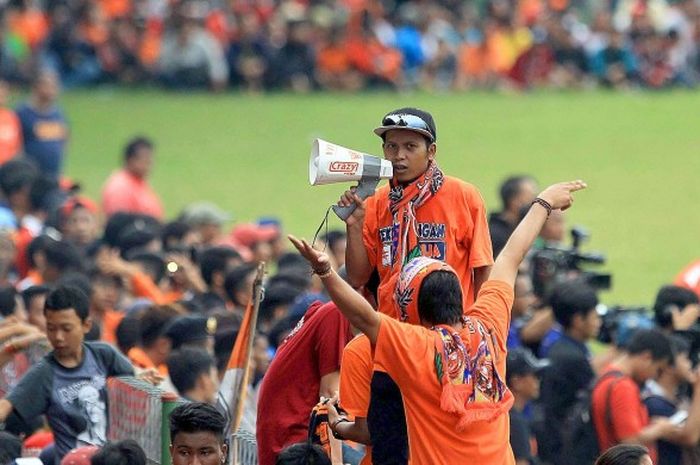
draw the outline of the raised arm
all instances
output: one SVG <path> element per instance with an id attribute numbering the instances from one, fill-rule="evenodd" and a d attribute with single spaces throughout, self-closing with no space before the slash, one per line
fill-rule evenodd
<path id="1" fill-rule="evenodd" d="M 372 344 L 376 343 L 380 322 L 379 316 L 369 303 L 334 271 L 330 265 L 329 258 L 326 254 L 315 249 L 307 242 L 290 235 L 289 239 L 311 265 L 314 271 L 321 279 L 329 295 L 343 314 L 355 328 L 366 334 Z"/>
<path id="2" fill-rule="evenodd" d="M 565 182 L 552 185 L 539 194 L 538 199 L 545 202 L 533 204 L 524 218 L 518 225 L 494 263 L 489 279 L 504 281 L 513 286 L 516 278 L 518 268 L 540 231 L 548 216 L 548 208 L 542 204 L 551 206 L 552 210 L 560 209 L 565 210 L 571 206 L 574 200 L 572 193 L 588 186 L 582 181 Z"/>

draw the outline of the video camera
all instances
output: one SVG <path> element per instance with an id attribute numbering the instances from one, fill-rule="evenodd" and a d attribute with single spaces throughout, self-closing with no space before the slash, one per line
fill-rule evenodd
<path id="1" fill-rule="evenodd" d="M 608 273 L 601 273 L 583 269 L 581 265 L 590 264 L 595 265 L 604 264 L 606 259 L 603 254 L 596 252 L 583 252 L 579 250 L 581 245 L 589 236 L 588 232 L 579 226 L 571 229 L 572 247 L 566 247 L 546 245 L 542 248 L 535 251 L 530 259 L 530 267 L 534 292 L 541 299 L 547 299 L 551 293 L 553 286 L 560 282 L 576 278 L 581 279 L 595 289 L 602 290 L 611 288 L 612 282 L 612 276 Z"/>

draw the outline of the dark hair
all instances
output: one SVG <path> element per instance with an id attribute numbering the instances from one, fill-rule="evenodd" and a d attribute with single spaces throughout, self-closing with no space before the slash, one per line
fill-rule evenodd
<path id="1" fill-rule="evenodd" d="M 691 352 L 692 344 L 690 340 L 683 336 L 679 334 L 672 334 L 669 336 L 674 357 L 680 354 L 684 354 L 689 357 Z"/>
<path id="2" fill-rule="evenodd" d="M 626 348 L 626 352 L 631 355 L 637 355 L 649 351 L 654 361 L 667 361 L 672 364 L 674 360 L 674 354 L 669 336 L 659 329 L 642 329 L 637 331 L 633 334 L 629 343 Z"/>
<path id="3" fill-rule="evenodd" d="M 164 336 L 167 327 L 178 315 L 172 308 L 152 306 L 145 309 L 141 315 L 140 320 L 141 338 L 141 345 L 147 348 L 152 347 L 159 337 Z"/>
<path id="4" fill-rule="evenodd" d="M 26 251 L 26 256 L 30 267 L 32 268 L 36 267 L 36 263 L 34 257 L 35 254 L 39 252 L 45 252 L 46 248 L 47 248 L 49 243 L 54 242 L 58 242 L 49 235 L 43 234 L 42 235 L 35 237 L 29 244 Z"/>
<path id="5" fill-rule="evenodd" d="M 455 324 L 459 322 L 463 314 L 462 299 L 462 292 L 459 280 L 453 272 L 442 270 L 430 272 L 424 279 L 420 287 L 418 294 L 418 312 L 421 320 L 432 324 Z"/>
<path id="6" fill-rule="evenodd" d="M 38 171 L 35 165 L 28 160 L 19 158 L 21 159 L 12 159 L 0 166 L 0 189 L 5 196 L 8 197 L 15 193 L 32 184 L 38 175 Z"/>
<path id="7" fill-rule="evenodd" d="M 147 461 L 146 456 L 143 450 L 137 442 L 131 439 L 128 439 L 120 441 L 106 444 L 91 457 L 91 465 L 146 465 Z"/>
<path id="8" fill-rule="evenodd" d="M 266 286 L 265 293 L 265 297 L 260 304 L 259 309 L 259 318 L 261 322 L 270 322 L 274 317 L 275 310 L 280 307 L 291 305 L 302 292 L 302 290 L 296 287 L 283 282 L 279 282 L 275 284 Z"/>
<path id="9" fill-rule="evenodd" d="M 215 333 L 215 338 L 214 351 L 216 359 L 217 368 L 221 374 L 226 370 L 234 345 L 239 333 L 239 328 L 231 327 Z"/>
<path id="10" fill-rule="evenodd" d="M 277 262 L 277 266 L 278 272 L 284 269 L 292 268 L 296 269 L 300 268 L 307 268 L 310 272 L 310 266 L 306 260 L 299 253 L 295 252 L 284 252 L 279 258 Z"/>
<path id="11" fill-rule="evenodd" d="M 167 248 L 170 240 L 180 241 L 192 230 L 191 226 L 184 222 L 176 220 L 165 224 L 161 232 L 161 236 L 163 248 Z"/>
<path id="12" fill-rule="evenodd" d="M 202 349 L 184 347 L 171 353 L 167 360 L 168 373 L 171 380 L 180 395 L 183 396 L 195 387 L 198 378 L 203 374 L 209 375 L 212 367 L 216 366 L 215 359 L 209 353 Z"/>
<path id="13" fill-rule="evenodd" d="M 212 285 L 213 274 L 217 272 L 225 273 L 227 270 L 229 260 L 240 258 L 240 254 L 231 247 L 219 246 L 206 249 L 199 256 L 200 271 L 206 284 L 210 286 Z"/>
<path id="14" fill-rule="evenodd" d="M 279 454 L 274 465 L 329 465 L 332 463 L 330 459 L 326 454 L 322 447 L 318 445 L 306 442 L 291 445 L 283 449 Z"/>
<path id="15" fill-rule="evenodd" d="M 17 293 L 14 287 L 10 286 L 5 287 L 0 287 L 0 313 L 3 317 L 7 317 L 13 315 L 16 309 L 16 297 Z"/>
<path id="16" fill-rule="evenodd" d="M 92 298 L 93 289 L 89 277 L 83 273 L 71 271 L 61 275 L 59 279 L 56 282 L 56 287 L 63 286 L 68 286 L 75 287 L 79 289 L 90 299 Z"/>
<path id="17" fill-rule="evenodd" d="M 183 404 L 175 408 L 171 413 L 169 422 L 171 443 L 173 443 L 177 435 L 181 432 L 187 433 L 208 432 L 214 434 L 223 444 L 224 436 L 225 420 L 222 414 L 209 404 L 197 402 L 192 402 Z"/>
<path id="18" fill-rule="evenodd" d="M 66 241 L 50 241 L 45 244 L 44 251 L 47 265 L 52 267 L 60 272 L 73 271 L 81 271 L 83 267 L 83 264 L 81 255 L 77 248 L 72 244 Z"/>
<path id="19" fill-rule="evenodd" d="M 502 207 L 505 211 L 514 198 L 517 197 L 520 192 L 523 182 L 533 180 L 532 176 L 524 175 L 518 175 L 507 178 L 500 186 L 499 193 L 502 204 Z"/>
<path id="20" fill-rule="evenodd" d="M 42 296 L 50 294 L 51 288 L 44 285 L 34 285 L 29 287 L 21 292 L 22 298 L 26 308 L 29 308 L 33 299 L 38 296 Z"/>
<path id="21" fill-rule="evenodd" d="M 50 311 L 61 311 L 70 309 L 74 310 L 83 323 L 89 317 L 89 300 L 86 294 L 79 288 L 72 286 L 60 286 L 49 293 L 46 299 L 44 310 L 45 314 Z"/>
<path id="22" fill-rule="evenodd" d="M 253 263 L 245 263 L 235 267 L 226 274 L 224 286 L 226 294 L 235 305 L 241 306 L 243 304 L 236 299 L 236 294 L 243 289 L 247 278 L 250 274 L 255 273 L 257 266 Z"/>
<path id="23" fill-rule="evenodd" d="M 311 269 L 307 262 L 306 267 L 301 267 L 297 266 L 284 268 L 268 279 L 266 286 L 270 287 L 278 285 L 287 285 L 296 288 L 300 293 L 306 291 L 311 284 Z"/>
<path id="24" fill-rule="evenodd" d="M 549 299 L 549 303 L 552 308 L 555 318 L 565 329 L 569 329 L 575 316 L 580 314 L 584 319 L 598 304 L 598 299 L 594 290 L 584 282 L 580 280 L 572 280 L 556 284 Z"/>
<path id="25" fill-rule="evenodd" d="M 154 146 L 151 140 L 144 136 L 136 136 L 129 141 L 126 146 L 124 150 L 124 161 L 128 162 L 132 158 L 143 148 L 149 149 L 153 149 Z"/>
<path id="26" fill-rule="evenodd" d="M 49 212 L 58 207 L 62 201 L 64 196 L 63 192 L 60 190 L 59 185 L 56 179 L 47 175 L 41 174 L 32 181 L 29 193 L 29 197 L 30 205 L 33 210 L 41 210 Z"/>
<path id="27" fill-rule="evenodd" d="M 128 254 L 128 261 L 140 264 L 144 270 L 146 274 L 148 274 L 157 285 L 166 275 L 166 264 L 162 257 L 158 254 L 146 251 L 143 249 L 137 249 Z"/>
<path id="28" fill-rule="evenodd" d="M 346 239 L 347 235 L 345 231 L 341 230 L 331 230 L 321 238 L 328 243 L 329 248 L 333 249 L 337 243 L 342 240 Z"/>
<path id="29" fill-rule="evenodd" d="M 660 288 L 658 292 L 653 306 L 654 314 L 654 318 L 657 325 L 663 328 L 672 328 L 672 308 L 677 307 L 681 310 L 688 305 L 698 303 L 699 299 L 697 294 L 691 290 L 683 287 L 672 285 L 668 285 Z"/>
<path id="30" fill-rule="evenodd" d="M 4 465 L 7 464 L 14 463 L 13 461 L 21 456 L 22 448 L 22 441 L 17 436 L 5 431 L 0 431 L 0 464 Z"/>
<path id="31" fill-rule="evenodd" d="M 610 448 L 601 455 L 595 463 L 595 465 L 640 465 L 642 457 L 649 454 L 648 449 L 642 446 L 633 444 L 620 444 Z"/>
<path id="32" fill-rule="evenodd" d="M 139 314 L 129 314 L 124 317 L 118 325 L 115 332 L 117 346 L 123 354 L 127 354 L 130 349 L 138 345 L 141 339 L 141 324 Z"/>

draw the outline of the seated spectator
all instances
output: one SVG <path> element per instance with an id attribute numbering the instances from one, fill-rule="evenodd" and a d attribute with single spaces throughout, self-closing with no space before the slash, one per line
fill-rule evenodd
<path id="1" fill-rule="evenodd" d="M 123 167 L 110 176 L 103 187 L 102 196 L 102 207 L 105 215 L 110 216 L 118 212 L 135 213 L 140 213 L 152 216 L 158 219 L 162 219 L 164 214 L 160 199 L 148 183 L 148 178 L 152 172 L 154 144 L 147 138 L 140 136 L 130 140 L 125 148 L 124 153 Z"/>
<path id="2" fill-rule="evenodd" d="M 165 35 L 162 44 L 158 67 L 158 73 L 163 84 L 170 88 L 178 89 L 209 88 L 216 91 L 224 89 L 228 82 L 228 70 L 221 45 L 216 40 L 203 26 L 206 4 L 195 0 L 189 0 L 178 6 L 179 10 L 176 14 L 174 28 Z"/>

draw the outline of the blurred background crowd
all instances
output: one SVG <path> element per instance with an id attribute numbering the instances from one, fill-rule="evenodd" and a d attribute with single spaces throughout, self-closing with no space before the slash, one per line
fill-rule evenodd
<path id="1" fill-rule="evenodd" d="M 305 92 L 321 89 L 352 91 L 367 88 L 461 90 L 470 88 L 525 89 L 544 87 L 573 88 L 597 86 L 660 88 L 695 85 L 700 71 L 700 8 L 694 0 L 350 0 L 3 0 L 0 4 L 0 76 L 15 83 L 29 83 L 37 66 L 53 68 L 67 88 L 113 83 L 132 85 L 147 83 L 174 89 L 239 89 L 247 91 L 289 90 Z"/>

